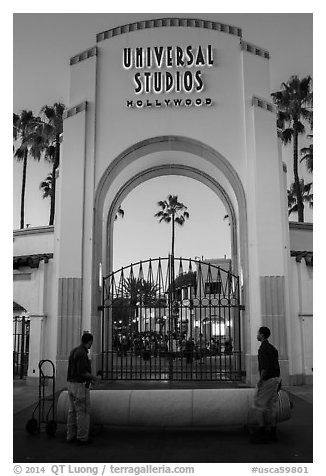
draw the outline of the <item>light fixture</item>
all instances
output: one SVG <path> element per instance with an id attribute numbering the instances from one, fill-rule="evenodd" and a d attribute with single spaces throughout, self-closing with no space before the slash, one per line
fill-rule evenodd
<path id="1" fill-rule="evenodd" d="M 98 266 L 98 270 L 99 284 L 100 289 L 102 286 L 102 263 L 100 262 Z"/>

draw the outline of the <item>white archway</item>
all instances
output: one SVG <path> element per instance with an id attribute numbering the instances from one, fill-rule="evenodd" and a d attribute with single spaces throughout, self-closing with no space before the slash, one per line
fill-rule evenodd
<path id="1" fill-rule="evenodd" d="M 223 203 L 231 219 L 231 255 L 234 272 L 241 275 L 243 280 L 242 301 L 248 302 L 246 296 L 248 292 L 246 287 L 248 268 L 246 199 L 243 187 L 238 175 L 232 166 L 221 154 L 210 147 L 198 141 L 186 137 L 174 136 L 159 136 L 138 143 L 121 153 L 108 167 L 103 175 L 96 192 L 93 237 L 93 284 L 92 301 L 93 317 L 92 328 L 98 329 L 98 307 L 100 303 L 100 296 L 98 286 L 98 269 L 99 263 L 103 263 L 103 274 L 107 274 L 112 271 L 113 241 L 113 228 L 114 218 L 118 207 L 126 196 L 136 187 L 147 180 L 164 175 L 181 175 L 195 179 L 209 187 Z"/>

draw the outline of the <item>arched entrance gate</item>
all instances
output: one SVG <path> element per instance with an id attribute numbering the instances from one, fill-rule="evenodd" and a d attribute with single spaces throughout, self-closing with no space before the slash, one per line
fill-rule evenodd
<path id="1" fill-rule="evenodd" d="M 148 259 L 121 269 L 103 278 L 102 325 L 102 373 L 104 379 L 145 380 L 199 380 L 232 381 L 241 379 L 241 342 L 239 278 L 230 271 L 209 262 L 180 258 L 169 258 Z"/>
<path id="2" fill-rule="evenodd" d="M 159 305 L 139 299 L 124 305 L 124 287 L 119 285 L 121 272 L 113 273 L 103 281 L 103 341 L 101 346 L 99 307 L 98 270 L 103 266 L 105 276 L 112 271 L 114 238 L 113 233 L 115 215 L 118 207 L 133 188 L 147 180 L 164 175 L 182 175 L 194 178 L 211 188 L 222 201 L 230 218 L 232 271 L 241 276 L 241 293 L 248 317 L 242 324 L 248 384 L 256 382 L 257 370 L 255 330 L 264 323 L 272 326 L 278 348 L 282 347 L 283 366 L 288 366 L 286 330 L 289 326 L 290 298 L 288 286 L 288 228 L 284 195 L 284 175 L 276 138 L 275 117 L 272 105 L 268 102 L 269 86 L 268 52 L 244 41 L 240 30 L 221 23 L 175 17 L 138 22 L 111 29 L 98 35 L 96 46 L 71 58 L 71 107 L 65 114 L 65 136 L 60 174 L 60 196 L 56 242 L 58 262 L 55 267 L 53 315 L 58 322 L 57 339 L 50 340 L 57 363 L 58 375 L 65 375 L 69 352 L 83 330 L 92 330 L 95 340 L 93 348 L 97 369 L 102 368 L 105 378 L 209 378 L 238 378 L 241 372 L 240 351 L 239 301 L 231 303 L 234 290 L 229 288 L 206 300 L 205 288 L 198 284 L 200 263 L 191 263 L 196 274 L 196 286 L 190 288 L 197 300 L 188 304 L 173 298 L 172 284 L 158 291 L 166 301 Z M 153 52 L 156 47 L 167 52 L 170 47 L 187 52 L 187 44 L 203 51 L 209 47 L 215 59 L 224 58 L 205 67 L 203 93 L 214 100 L 210 107 L 164 107 L 130 108 L 126 102 L 148 99 L 162 103 L 173 91 L 165 91 L 158 95 L 142 91 L 140 96 L 134 88 L 134 79 L 139 68 L 124 68 L 123 59 L 127 44 L 134 51 Z M 159 311 L 167 325 L 161 331 L 168 343 L 164 351 L 146 361 L 128 344 L 126 357 L 118 347 L 115 325 L 128 323 L 128 336 L 137 325 L 138 332 L 145 332 L 146 326 L 160 334 L 160 322 L 153 321 Z M 174 355 L 172 347 L 185 324 L 188 336 L 198 340 L 198 332 L 219 340 L 220 347 L 213 356 L 209 346 L 204 364 L 195 359 L 187 365 L 185 356 Z M 179 64 L 174 68 L 164 64 L 158 73 L 192 75 L 188 64 Z M 122 283 L 132 272 L 137 277 L 142 274 L 134 266 L 123 270 Z M 233 337 L 232 354 L 224 352 L 227 334 Z M 195 90 L 179 97 L 201 98 L 201 92 Z M 165 281 L 170 268 L 160 259 Z M 221 270 L 221 283 L 229 282 L 228 273 Z M 178 313 L 174 319 L 172 303 L 178 302 Z M 57 324 L 49 320 L 50 336 Z M 231 130 L 235 140 L 230 141 L 225 131 Z M 122 318 L 113 319 L 119 309 Z M 73 197 L 70 189 L 74 182 Z"/>

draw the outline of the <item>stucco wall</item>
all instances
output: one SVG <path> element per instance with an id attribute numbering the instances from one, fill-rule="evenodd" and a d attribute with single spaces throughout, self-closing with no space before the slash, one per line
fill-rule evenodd
<path id="1" fill-rule="evenodd" d="M 313 223 L 305 223 L 289 222 L 290 236 L 290 247 L 291 251 L 313 251 Z"/>
<path id="2" fill-rule="evenodd" d="M 291 371 L 293 384 L 311 383 L 313 370 L 313 301 L 312 297 L 313 275 L 312 267 L 307 266 L 303 258 L 299 263 L 294 258 L 290 258 L 290 277 L 291 285 L 290 289 L 291 311 L 290 317 L 291 339 L 297 344 L 292 346 L 292 367 Z"/>
<path id="3" fill-rule="evenodd" d="M 54 226 L 42 226 L 40 227 L 33 227 L 27 228 L 20 230 L 14 230 L 13 235 L 13 256 L 21 256 L 30 254 L 49 253 L 53 253 L 54 243 Z"/>
<path id="4" fill-rule="evenodd" d="M 25 308 L 29 314 L 43 313 L 47 303 L 46 294 L 50 292 L 44 289 L 43 282 L 45 273 L 45 280 L 52 280 L 53 269 L 51 260 L 47 263 L 41 260 L 38 268 L 32 268 L 25 266 L 14 270 L 13 299 Z M 13 256 L 16 257 L 41 254 L 46 253 L 53 253 L 54 241 L 54 226 L 45 226 L 25 229 L 21 230 L 15 230 L 13 233 Z"/>
<path id="5" fill-rule="evenodd" d="M 304 258 L 299 256 L 289 258 L 290 282 L 290 318 L 291 340 L 296 343 L 292 347 L 291 366 L 291 379 L 293 384 L 312 383 L 313 367 L 313 267 L 307 264 Z M 290 222 L 290 240 L 292 252 L 301 251 L 313 251 L 313 225 L 309 223 L 298 223 Z"/>
<path id="6" fill-rule="evenodd" d="M 29 357 L 28 378 L 36 383 L 38 380 L 38 364 L 41 359 L 49 359 L 55 362 L 56 352 L 55 346 L 56 342 L 56 328 L 57 324 L 53 310 L 54 309 L 53 296 L 53 286 L 55 279 L 55 267 L 54 258 L 47 260 L 40 259 L 37 267 L 33 268 L 24 265 L 19 267 L 13 271 L 13 299 L 25 308 L 30 319 L 30 334 Z M 54 228 L 52 227 L 40 227 L 14 231 L 13 254 L 14 258 L 30 255 L 47 254 L 53 253 L 54 241 Z"/>

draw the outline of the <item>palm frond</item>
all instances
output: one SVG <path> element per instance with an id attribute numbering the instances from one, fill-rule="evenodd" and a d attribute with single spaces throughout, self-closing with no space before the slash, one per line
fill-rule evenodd
<path id="1" fill-rule="evenodd" d="M 313 144 L 311 144 L 307 147 L 304 147 L 300 149 L 300 153 L 302 157 L 301 156 L 300 162 L 306 161 L 306 167 L 308 172 L 312 173 L 313 171 Z M 312 134 L 308 134 L 307 136 L 311 141 L 312 139 Z"/>
<path id="2" fill-rule="evenodd" d="M 40 187 L 39 187 L 43 192 L 42 196 L 43 198 L 44 199 L 52 196 L 52 177 L 53 177 L 52 173 L 49 173 L 45 179 L 45 180 L 40 183 Z"/>
<path id="3" fill-rule="evenodd" d="M 287 191 L 288 207 L 288 213 L 289 215 L 293 213 L 298 211 L 297 196 L 296 190 L 295 183 L 292 183 L 289 190 Z M 312 182 L 305 184 L 301 178 L 300 182 L 300 186 L 302 197 L 303 202 L 307 203 L 311 209 L 313 207 L 313 194 L 311 191 L 313 184 Z"/>
<path id="4" fill-rule="evenodd" d="M 291 143 L 293 136 L 293 132 L 294 132 L 293 128 L 287 128 L 282 131 L 281 132 L 281 138 L 282 142 L 286 145 L 286 144 Z"/>
<path id="5" fill-rule="evenodd" d="M 163 210 L 168 207 L 168 205 L 166 201 L 159 201 L 158 204 L 158 206 L 162 207 Z"/>
<path id="6" fill-rule="evenodd" d="M 119 216 L 122 218 L 123 218 L 125 213 L 123 209 L 121 208 L 121 204 L 118 208 L 117 212 L 115 216 L 115 220 L 117 220 Z"/>

